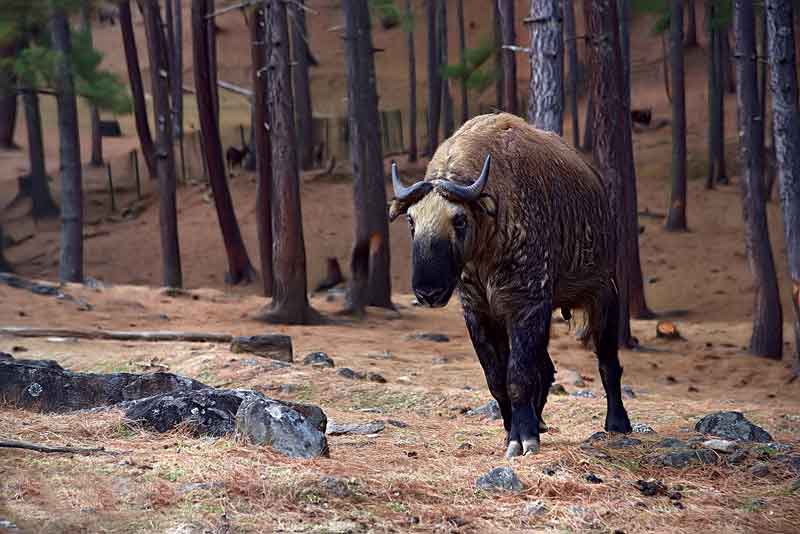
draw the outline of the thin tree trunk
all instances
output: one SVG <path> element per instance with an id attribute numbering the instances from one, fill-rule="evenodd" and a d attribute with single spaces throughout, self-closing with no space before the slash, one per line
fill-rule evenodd
<path id="1" fill-rule="evenodd" d="M 89 106 L 91 122 L 91 152 L 90 165 L 98 167 L 103 165 L 102 135 L 100 129 L 100 120 L 99 111 L 96 105 L 90 103 Z M 88 37 L 90 46 L 92 44 L 92 36 L 89 0 L 83 0 L 80 9 L 81 29 Z"/>
<path id="2" fill-rule="evenodd" d="M 709 168 L 705 183 L 706 189 L 713 189 L 720 177 L 720 161 L 724 167 L 724 156 L 723 143 L 724 133 L 721 129 L 721 123 L 720 104 L 723 96 L 722 91 L 720 61 L 720 42 L 719 31 L 715 20 L 717 16 L 716 0 L 709 0 L 706 4 L 706 24 L 709 38 L 708 69 L 708 78 L 709 128 L 708 132 L 709 144 Z"/>
<path id="3" fill-rule="evenodd" d="M 669 60 L 669 54 L 667 38 L 665 31 L 661 36 L 662 42 L 662 49 L 663 53 L 662 60 L 662 67 L 664 84 L 665 92 L 667 98 L 670 103 L 672 102 L 672 98 L 670 90 L 669 65 L 668 58 Z"/>
<path id="4" fill-rule="evenodd" d="M 504 48 L 502 52 L 504 77 L 503 78 L 504 85 L 503 89 L 504 97 L 505 111 L 516 115 L 518 111 L 517 84 L 516 61 L 515 52 Z M 516 45 L 514 6 L 514 0 L 496 0 L 498 3 L 500 15 L 502 38 L 502 45 Z"/>
<path id="5" fill-rule="evenodd" d="M 301 169 L 307 170 L 313 167 L 312 112 L 311 87 L 309 77 L 309 39 L 305 15 L 304 0 L 296 0 L 300 3 L 293 4 L 292 40 L 293 66 L 292 70 L 298 133 L 299 160 Z"/>
<path id="6" fill-rule="evenodd" d="M 531 52 L 530 57 L 531 74 L 529 87 L 528 120 L 535 127 L 562 135 L 563 131 L 564 94 L 563 87 L 563 42 L 561 0 L 531 0 L 529 23 Z"/>
<path id="7" fill-rule="evenodd" d="M 41 219 L 59 216 L 59 209 L 55 204 L 49 188 L 45 164 L 45 155 L 39 99 L 37 92 L 31 88 L 25 87 L 22 91 L 22 95 L 25 111 L 30 169 L 31 194 L 33 207 L 32 214 L 35 219 Z"/>
<path id="8" fill-rule="evenodd" d="M 162 36 L 162 27 L 160 23 L 159 5 L 157 0 L 144 0 L 144 21 L 149 37 L 148 47 L 151 76 L 151 85 L 156 133 L 156 143 L 157 149 L 156 170 L 159 183 L 159 222 L 162 253 L 163 275 L 163 284 L 167 287 L 182 287 L 182 275 L 176 206 L 176 172 L 172 139 L 172 119 L 169 98 L 169 88 L 168 79 L 162 73 L 167 72 L 168 67 L 165 63 L 165 52 L 162 48 L 165 42 Z"/>
<path id="9" fill-rule="evenodd" d="M 345 40 L 348 88 L 348 109 L 351 138 L 351 156 L 354 174 L 353 188 L 355 220 L 355 238 L 352 250 L 351 265 L 351 279 L 348 291 L 348 311 L 358 314 L 363 313 L 364 307 L 368 305 L 392 308 L 388 219 L 378 110 L 378 103 L 368 0 L 344 0 Z"/>
<path id="10" fill-rule="evenodd" d="M 218 129 L 219 125 L 219 114 L 220 106 L 218 80 L 218 66 L 217 43 L 216 34 L 217 30 L 216 17 L 206 18 L 208 47 L 208 65 L 211 84 L 212 98 L 211 102 L 214 120 Z M 208 9 L 209 14 L 215 12 L 215 0 L 208 0 L 209 4 Z"/>
<path id="11" fill-rule="evenodd" d="M 0 68 L 0 148 L 12 149 L 17 147 L 14 141 L 14 137 L 18 104 L 17 97 L 16 78 L 11 66 Z M 15 56 L 18 48 L 17 43 L 9 43 L 0 47 L 0 60 L 12 60 Z"/>
<path id="12" fill-rule="evenodd" d="M 128 76 L 131 90 L 135 122 L 141 148 L 150 177 L 154 179 L 157 175 L 155 149 L 149 125 L 137 48 L 132 20 L 129 0 L 123 0 L 119 5 L 119 20 L 126 60 Z"/>
<path id="13" fill-rule="evenodd" d="M 577 42 L 574 4 L 572 0 L 563 0 L 564 23 L 564 27 L 567 55 L 569 63 L 570 111 L 571 111 L 572 131 L 573 144 L 576 149 L 580 149 L 580 120 L 578 106 L 578 65 Z"/>
<path id="14" fill-rule="evenodd" d="M 447 10 L 447 0 L 439 1 L 439 12 L 437 20 L 438 26 L 438 40 L 440 52 L 440 72 L 449 65 L 448 50 L 448 40 L 447 27 L 448 23 Z M 454 128 L 454 118 L 452 97 L 450 91 L 450 78 L 446 76 L 442 76 L 442 98 L 443 120 L 443 138 L 446 139 L 452 135 Z"/>
<path id="15" fill-rule="evenodd" d="M 69 59 L 72 51 L 71 35 L 68 17 L 63 7 L 54 0 L 50 0 L 50 11 L 53 48 L 56 53 L 54 83 L 56 91 L 58 117 L 61 195 L 61 244 L 59 277 L 62 282 L 83 282 L 83 199 L 81 177 L 80 145 L 76 97 L 72 64 Z"/>
<path id="16" fill-rule="evenodd" d="M 730 25 L 726 24 L 724 28 L 720 30 L 722 50 L 721 51 L 722 58 L 721 63 L 724 74 L 724 85 L 728 93 L 733 94 L 736 92 L 736 83 L 734 67 L 734 63 L 731 57 L 731 50 L 729 32 L 730 34 Z"/>
<path id="17" fill-rule="evenodd" d="M 687 231 L 686 208 L 687 167 L 686 150 L 686 121 L 683 36 L 683 0 L 670 0 L 670 36 L 671 40 L 670 53 L 670 60 L 672 87 L 672 186 L 665 227 L 667 231 Z"/>
<path id="18" fill-rule="evenodd" d="M 255 150 L 255 158 L 257 180 L 256 193 L 256 219 L 263 290 L 264 297 L 271 297 L 273 293 L 273 274 L 271 210 L 270 202 L 272 197 L 272 168 L 270 135 L 267 126 L 266 102 L 268 77 L 266 72 L 265 17 L 263 5 L 258 5 L 252 10 L 249 22 L 250 28 L 253 94 L 253 127 Z"/>
<path id="19" fill-rule="evenodd" d="M 464 22 L 463 4 L 463 0 L 458 0 L 457 7 L 457 14 L 459 34 L 459 41 L 460 61 L 462 66 L 466 66 L 466 38 Z M 469 107 L 467 81 L 466 77 L 462 76 L 461 83 L 461 122 L 462 124 L 469 119 Z"/>
<path id="20" fill-rule="evenodd" d="M 172 73 L 171 79 L 172 83 L 172 104 L 174 136 L 178 143 L 180 158 L 182 179 L 186 180 L 186 173 L 183 149 L 183 139 L 184 131 L 183 120 L 184 116 L 183 93 L 183 27 L 182 4 L 182 0 L 166 0 L 169 1 L 174 1 L 174 23 L 173 37 L 174 39 L 172 47 L 173 58 L 171 63 Z"/>
<path id="21" fill-rule="evenodd" d="M 686 37 L 684 46 L 687 48 L 697 47 L 699 45 L 697 33 L 696 12 L 696 0 L 687 0 L 687 20 Z"/>
<path id="22" fill-rule="evenodd" d="M 417 132 L 417 96 L 416 92 L 417 88 L 415 49 L 414 36 L 414 25 L 412 21 L 407 33 L 409 80 L 409 145 L 408 158 L 410 162 L 416 161 L 418 157 Z M 406 13 L 408 20 L 413 21 L 413 13 L 411 5 L 411 0 L 406 0 Z"/>
<path id="23" fill-rule="evenodd" d="M 800 111 L 798 88 L 795 45 L 796 36 L 793 30 L 793 6 L 791 0 L 766 0 L 767 10 L 774 141 L 776 154 L 785 242 L 792 286 L 791 299 L 794 317 L 795 348 L 792 363 L 796 372 L 800 371 Z"/>
<path id="24" fill-rule="evenodd" d="M 763 143 L 764 131 L 759 109 L 758 78 L 756 59 L 755 26 L 753 3 L 748 0 L 734 0 L 734 20 L 736 40 L 736 73 L 741 165 L 742 169 L 741 181 L 746 250 L 755 286 L 755 304 L 753 329 L 749 350 L 754 355 L 777 359 L 782 357 L 782 313 L 772 251 L 770 245 L 763 181 L 764 158 Z"/>
<path id="25" fill-rule="evenodd" d="M 595 113 L 594 96 L 590 91 L 588 95 L 583 142 L 582 146 L 584 151 L 590 152 L 593 150 L 594 114 Z M 587 60 L 587 67 L 589 63 Z M 591 71 L 589 75 L 591 78 Z"/>
<path id="26" fill-rule="evenodd" d="M 497 110 L 504 110 L 504 100 L 503 89 L 505 85 L 504 78 L 503 51 L 502 46 L 503 42 L 502 37 L 502 28 L 499 4 L 497 0 L 492 0 L 493 10 L 494 41 L 495 43 L 495 68 L 496 72 L 495 89 L 495 106 Z"/>
<path id="27" fill-rule="evenodd" d="M 610 209 L 610 219 L 615 227 L 612 250 L 616 263 L 616 277 L 620 300 L 620 319 L 619 342 L 621 346 L 631 346 L 633 342 L 630 328 L 628 292 L 629 288 L 630 265 L 624 254 L 624 243 L 628 239 L 625 221 L 625 185 L 630 168 L 628 160 L 632 155 L 632 149 L 625 134 L 625 121 L 620 119 L 624 112 L 624 104 L 619 95 L 623 94 L 623 72 L 619 39 L 618 11 L 615 0 L 584 0 L 587 34 L 593 37 L 590 50 L 592 61 L 591 90 L 596 100 L 596 110 L 594 114 L 594 127 L 595 131 L 593 153 L 607 187 Z"/>
<path id="28" fill-rule="evenodd" d="M 212 38 L 207 33 L 212 26 L 206 17 L 213 6 L 212 0 L 193 0 L 192 9 L 193 46 L 195 72 L 195 84 L 201 133 L 204 143 L 203 151 L 215 206 L 228 261 L 228 271 L 225 276 L 226 283 L 235 285 L 252 281 L 254 273 L 239 227 L 227 181 L 218 121 L 213 114 L 214 106 L 214 92 L 211 84 L 215 78 L 210 68 L 213 64 L 210 54 L 210 45 Z"/>
<path id="29" fill-rule="evenodd" d="M 428 133 L 428 155 L 432 157 L 438 146 L 438 134 L 440 118 L 441 92 L 440 55 L 438 42 L 437 23 L 437 2 L 442 0 L 427 0 L 428 62 L 427 68 L 428 74 L 428 117 L 427 121 Z"/>
<path id="30" fill-rule="evenodd" d="M 309 305 L 307 294 L 306 261 L 302 223 L 297 156 L 295 143 L 294 112 L 289 55 L 289 38 L 286 9 L 286 3 L 281 0 L 265 0 L 266 18 L 267 70 L 270 74 L 267 86 L 268 118 L 272 148 L 273 183 L 271 200 L 274 265 L 273 300 L 270 307 L 261 311 L 257 317 L 261 320 L 274 323 L 303 324 L 319 321 L 318 315 Z"/>
<path id="31" fill-rule="evenodd" d="M 11 265 L 5 257 L 4 255 L 3 248 L 4 238 L 2 225 L 0 225 L 0 273 L 6 273 L 13 272 Z"/>

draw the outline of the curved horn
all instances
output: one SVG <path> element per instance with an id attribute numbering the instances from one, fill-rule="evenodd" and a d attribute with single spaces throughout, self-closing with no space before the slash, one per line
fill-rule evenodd
<path id="1" fill-rule="evenodd" d="M 487 155 L 480 175 L 474 183 L 468 186 L 464 186 L 450 181 L 441 182 L 439 185 L 443 190 L 452 195 L 459 200 L 466 202 L 476 201 L 481 195 L 486 185 L 488 178 L 491 160 L 491 156 Z"/>
<path id="2" fill-rule="evenodd" d="M 392 162 L 391 170 L 392 172 L 392 178 L 395 200 L 402 201 L 408 200 L 422 193 L 427 193 L 433 186 L 430 182 L 420 181 L 406 188 L 402 183 L 398 175 L 396 162 Z"/>

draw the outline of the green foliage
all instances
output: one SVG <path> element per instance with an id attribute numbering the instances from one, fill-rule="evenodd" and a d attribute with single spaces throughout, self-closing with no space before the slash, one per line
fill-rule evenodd
<path id="1" fill-rule="evenodd" d="M 639 13 L 648 14 L 656 16 L 655 22 L 651 30 L 654 35 L 660 35 L 670 29 L 670 6 L 668 0 L 632 0 L 632 8 L 634 12 Z M 733 9 L 731 0 L 707 0 L 715 3 L 715 18 L 710 22 L 715 29 L 723 29 L 728 27 L 732 20 Z M 704 3 L 696 2 L 696 9 L 703 9 Z"/>
<path id="2" fill-rule="evenodd" d="M 487 63 L 496 51 L 495 44 L 492 38 L 483 38 L 477 47 L 465 49 L 465 61 L 454 64 L 447 65 L 442 68 L 442 75 L 447 78 L 462 80 L 466 80 L 467 88 L 482 92 L 497 79 L 498 70 L 492 63 Z"/>
<path id="3" fill-rule="evenodd" d="M 413 18 L 398 7 L 393 0 L 370 0 L 369 4 L 372 10 L 373 14 L 388 22 L 393 25 L 400 24 L 404 31 L 409 32 L 413 29 Z"/>

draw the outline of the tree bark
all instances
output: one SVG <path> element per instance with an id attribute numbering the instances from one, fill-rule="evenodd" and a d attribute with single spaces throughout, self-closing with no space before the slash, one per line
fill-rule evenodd
<path id="1" fill-rule="evenodd" d="M 159 221 L 163 268 L 162 279 L 165 287 L 182 287 L 182 275 L 176 206 L 176 171 L 172 138 L 172 118 L 169 99 L 169 81 L 163 73 L 168 72 L 168 67 L 165 63 L 166 54 L 162 47 L 164 43 L 160 21 L 158 0 L 144 0 L 144 20 L 149 38 L 148 46 L 151 76 L 151 85 L 156 133 L 156 171 L 159 182 Z"/>
<path id="2" fill-rule="evenodd" d="M 173 118 L 174 137 L 179 140 L 183 135 L 183 60 L 182 41 L 183 35 L 182 4 L 181 0 L 166 0 L 173 3 L 173 10 L 171 56 L 172 59 L 170 63 L 171 71 L 171 94 Z"/>
<path id="3" fill-rule="evenodd" d="M 368 0 L 345 0 L 343 5 L 345 18 L 345 41 L 348 85 L 348 109 L 351 138 L 351 158 L 353 163 L 354 179 L 353 186 L 355 221 L 355 235 L 351 260 L 351 278 L 348 290 L 348 310 L 357 314 L 363 313 L 365 306 L 370 305 L 392 309 L 389 234 L 378 105 Z"/>
<path id="4" fill-rule="evenodd" d="M 253 84 L 253 126 L 257 182 L 256 191 L 256 220 L 263 291 L 264 297 L 271 297 L 273 293 L 273 262 L 272 251 L 273 245 L 270 202 L 272 197 L 272 169 L 270 136 L 267 126 L 267 87 L 268 79 L 266 70 L 265 21 L 265 13 L 262 5 L 257 5 L 249 18 Z"/>
<path id="5" fill-rule="evenodd" d="M 440 57 L 437 28 L 437 2 L 444 0 L 427 0 L 427 8 L 428 56 L 427 60 L 428 82 L 428 116 L 427 120 L 428 134 L 428 155 L 432 157 L 438 146 L 438 135 L 441 106 L 441 88 Z"/>
<path id="6" fill-rule="evenodd" d="M 577 41 L 574 4 L 572 0 L 563 0 L 563 4 L 565 40 L 567 55 L 569 63 L 570 109 L 571 113 L 573 145 L 576 149 L 580 149 L 580 120 L 578 106 L 578 64 Z"/>
<path id="7" fill-rule="evenodd" d="M 495 43 L 495 68 L 496 72 L 495 89 L 495 106 L 497 110 L 504 110 L 503 89 L 505 85 L 504 78 L 503 62 L 502 35 L 502 28 L 500 10 L 498 1 L 492 0 L 493 10 L 494 41 Z"/>
<path id="8" fill-rule="evenodd" d="M 0 68 L 0 148 L 12 149 L 17 148 L 14 140 L 18 103 L 17 98 L 16 77 L 11 66 Z M 15 56 L 17 52 L 17 42 L 0 46 L 0 60 L 12 60 Z"/>
<path id="9" fill-rule="evenodd" d="M 625 186 L 630 171 L 629 160 L 632 156 L 632 148 L 625 132 L 624 103 L 620 95 L 624 94 L 622 58 L 619 39 L 618 11 L 615 0 L 584 0 L 584 14 L 586 18 L 587 35 L 592 36 L 590 51 L 592 63 L 590 87 L 595 99 L 593 153 L 608 190 L 611 220 L 614 221 L 613 255 L 616 259 L 616 277 L 620 300 L 620 319 L 619 342 L 620 346 L 630 346 L 634 344 L 630 329 L 629 306 L 629 283 L 631 266 L 625 254 L 624 244 L 629 238 L 625 221 Z"/>
<path id="10" fill-rule="evenodd" d="M 719 15 L 717 9 L 717 0 L 709 0 L 706 6 L 707 22 L 709 37 L 709 88 L 709 171 L 706 181 L 706 189 L 713 189 L 716 183 L 728 183 L 726 172 L 724 138 L 724 73 L 721 54 L 722 50 L 722 36 L 718 23 L 714 22 Z"/>
<path id="11" fill-rule="evenodd" d="M 93 104 L 89 103 L 91 127 L 91 152 L 90 165 L 97 167 L 103 166 L 102 137 L 100 129 L 100 119 L 98 107 Z M 83 0 L 80 9 L 81 29 L 88 37 L 90 46 L 92 44 L 92 33 L 90 15 L 90 8 L 88 0 Z"/>
<path id="12" fill-rule="evenodd" d="M 438 26 L 438 39 L 440 55 L 440 72 L 449 65 L 448 50 L 448 40 L 447 27 L 448 23 L 447 10 L 447 1 L 443 0 L 438 3 L 439 11 L 437 20 Z M 451 136 L 454 130 L 454 118 L 452 97 L 450 91 L 450 78 L 446 76 L 442 76 L 442 99 L 443 121 L 443 138 L 446 139 Z"/>
<path id="13" fill-rule="evenodd" d="M 462 66 L 466 66 L 466 36 L 464 23 L 463 0 L 458 0 L 457 7 L 457 14 L 459 34 L 459 41 L 460 61 Z M 466 77 L 462 76 L 460 87 L 461 91 L 461 124 L 465 123 L 469 118 L 469 107 L 467 81 Z"/>
<path id="14" fill-rule="evenodd" d="M 796 61 L 795 42 L 796 37 L 793 26 L 793 6 L 791 0 L 766 0 L 768 30 L 774 141 L 777 163 L 785 242 L 792 286 L 791 299 L 794 317 L 795 348 L 792 363 L 796 372 L 800 369 L 800 111 Z"/>
<path id="15" fill-rule="evenodd" d="M 311 87 L 309 77 L 309 60 L 310 56 L 308 31 L 305 17 L 304 0 L 296 0 L 300 3 L 292 4 L 294 20 L 292 27 L 293 78 L 298 134 L 298 155 L 301 169 L 307 170 L 313 167 L 312 115 Z"/>
<path id="16" fill-rule="evenodd" d="M 41 116 L 38 95 L 35 90 L 25 86 L 22 91 L 22 97 L 25 109 L 26 125 L 28 141 L 28 148 L 30 167 L 30 178 L 32 205 L 32 214 L 36 220 L 55 217 L 59 216 L 59 209 L 55 204 L 49 188 L 45 164 L 45 153 L 43 139 Z"/>
<path id="17" fill-rule="evenodd" d="M 531 0 L 529 23 L 531 52 L 530 57 L 531 75 L 529 87 L 528 121 L 537 128 L 562 135 L 563 131 L 564 94 L 563 87 L 563 59 L 562 0 Z"/>
<path id="18" fill-rule="evenodd" d="M 697 35 L 696 12 L 696 0 L 687 0 L 686 4 L 687 14 L 687 20 L 686 37 L 684 46 L 687 48 L 697 47 L 699 44 Z"/>
<path id="19" fill-rule="evenodd" d="M 726 24 L 724 28 L 720 30 L 721 38 L 721 44 L 722 48 L 721 52 L 722 58 L 721 62 L 724 73 L 724 85 L 726 88 L 728 93 L 734 94 L 736 91 L 736 83 L 734 67 L 734 63 L 731 57 L 731 50 L 729 33 L 730 31 L 730 25 Z"/>
<path id="20" fill-rule="evenodd" d="M 782 356 L 782 313 L 772 251 L 770 245 L 763 181 L 764 158 L 763 143 L 764 127 L 760 116 L 756 57 L 755 26 L 753 3 L 747 0 L 734 0 L 734 19 L 736 42 L 736 74 L 740 148 L 742 171 L 741 182 L 746 251 L 755 285 L 755 303 L 753 329 L 749 350 L 754 355 L 777 359 Z"/>
<path id="21" fill-rule="evenodd" d="M 0 225 L 0 273 L 6 273 L 13 272 L 13 269 L 7 259 L 5 258 L 3 248 L 4 241 L 4 237 L 2 225 Z"/>
<path id="22" fill-rule="evenodd" d="M 410 162 L 416 161 L 418 157 L 417 132 L 417 96 L 416 92 L 417 88 L 415 49 L 413 25 L 412 22 L 407 33 L 409 81 L 410 85 L 409 90 L 409 145 L 408 158 Z M 409 20 L 413 21 L 413 13 L 411 5 L 411 0 L 406 0 L 406 15 Z"/>
<path id="23" fill-rule="evenodd" d="M 294 122 L 294 112 L 289 55 L 289 39 L 285 1 L 280 0 L 265 0 L 266 18 L 267 70 L 270 76 L 267 89 L 268 117 L 272 147 L 273 188 L 271 200 L 274 266 L 273 300 L 270 308 L 261 311 L 257 318 L 268 322 L 292 324 L 305 324 L 319 321 L 317 313 L 310 307 L 307 296 L 306 259 L 303 233 Z"/>
<path id="24" fill-rule="evenodd" d="M 218 80 L 218 62 L 216 32 L 217 30 L 216 17 L 206 18 L 208 50 L 208 61 L 209 75 L 211 82 L 211 86 L 212 98 L 211 102 L 214 120 L 218 129 L 219 125 L 219 112 L 220 106 Z M 208 9 L 208 13 L 213 13 L 215 10 L 215 0 L 208 0 L 209 4 Z"/>
<path id="25" fill-rule="evenodd" d="M 254 273 L 239 227 L 227 181 L 218 121 L 214 115 L 214 91 L 212 87 L 215 77 L 211 70 L 212 60 L 210 46 L 212 37 L 206 33 L 212 26 L 206 18 L 213 6 L 211 0 L 193 0 L 192 9 L 193 46 L 195 72 L 195 85 L 199 119 L 204 146 L 203 152 L 215 206 L 228 261 L 228 271 L 225 276 L 226 283 L 235 285 L 252 281 Z M 288 47 L 288 42 L 283 43 Z"/>
<path id="26" fill-rule="evenodd" d="M 155 149 L 149 125 L 136 41 L 132 21 L 130 5 L 129 0 L 123 0 L 119 5 L 119 20 L 126 60 L 128 76 L 130 85 L 135 123 L 143 156 L 147 167 L 149 176 L 154 179 L 157 175 Z"/>
<path id="27" fill-rule="evenodd" d="M 672 86 L 672 186 L 665 227 L 666 231 L 687 231 L 686 208 L 687 169 L 686 148 L 686 120 L 683 22 L 683 0 L 670 0 L 670 63 Z"/>
<path id="28" fill-rule="evenodd" d="M 593 136 L 595 107 L 594 102 L 594 96 L 590 90 L 587 102 L 583 142 L 582 146 L 584 151 L 591 152 L 593 148 L 593 142 L 594 134 Z M 590 64 L 587 60 L 587 66 Z M 589 75 L 591 76 L 591 71 Z"/>
<path id="29" fill-rule="evenodd" d="M 70 58 L 72 50 L 71 35 L 68 17 L 63 7 L 54 0 L 50 0 L 50 11 L 53 48 L 56 53 L 54 82 L 56 93 L 58 117 L 61 195 L 61 245 L 59 277 L 62 282 L 83 282 L 83 197 L 81 179 L 81 167 L 78 119 L 73 69 Z"/>
<path id="30" fill-rule="evenodd" d="M 502 49 L 503 73 L 503 88 L 505 111 L 516 115 L 518 111 L 517 86 L 516 59 L 514 50 Z M 514 0 L 496 0 L 498 4 L 500 16 L 502 41 L 502 45 L 516 45 L 515 23 L 514 12 Z"/>

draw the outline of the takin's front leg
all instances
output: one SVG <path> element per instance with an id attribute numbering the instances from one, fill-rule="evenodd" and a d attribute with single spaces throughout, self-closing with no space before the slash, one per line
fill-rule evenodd
<path id="1" fill-rule="evenodd" d="M 506 455 L 509 458 L 522 454 L 535 453 L 539 448 L 540 417 L 553 376 L 553 366 L 547 351 L 552 310 L 552 305 L 549 299 L 535 303 L 519 313 L 509 322 L 510 352 L 507 374 L 507 388 L 511 403 L 512 419 Z"/>

